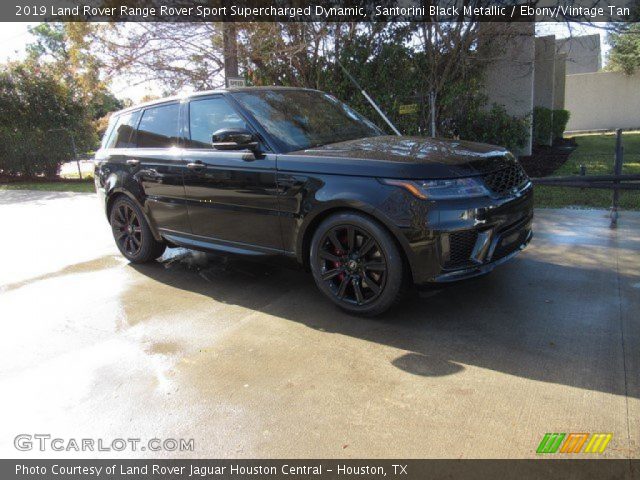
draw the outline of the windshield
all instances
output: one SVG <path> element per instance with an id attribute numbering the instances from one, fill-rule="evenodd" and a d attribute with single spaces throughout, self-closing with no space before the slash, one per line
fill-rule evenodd
<path id="1" fill-rule="evenodd" d="M 234 97 L 252 114 L 268 133 L 284 144 L 287 152 L 306 149 L 349 140 L 382 135 L 382 131 L 371 122 L 332 96 L 318 91 L 304 90 L 260 90 L 234 93 Z"/>

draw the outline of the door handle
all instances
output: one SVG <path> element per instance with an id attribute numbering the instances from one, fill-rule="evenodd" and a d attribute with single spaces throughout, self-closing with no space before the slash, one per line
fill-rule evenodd
<path id="1" fill-rule="evenodd" d="M 186 165 L 188 169 L 193 170 L 201 170 L 205 168 L 206 167 L 205 164 L 199 161 L 195 161 L 197 162 L 187 163 L 187 165 Z"/>
<path id="2" fill-rule="evenodd" d="M 136 159 L 127 159 L 126 162 L 127 165 L 133 166 L 137 166 L 140 164 L 140 160 Z"/>

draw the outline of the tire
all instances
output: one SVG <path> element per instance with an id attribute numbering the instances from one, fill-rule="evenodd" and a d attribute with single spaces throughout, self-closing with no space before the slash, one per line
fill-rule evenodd
<path id="1" fill-rule="evenodd" d="M 152 233 L 150 227 L 138 205 L 127 197 L 122 196 L 115 200 L 111 210 L 109 219 L 116 244 L 123 256 L 133 263 L 146 263 L 154 260 L 162 255 L 166 247 L 164 243 L 156 241 Z"/>
<path id="2" fill-rule="evenodd" d="M 354 212 L 346 212 L 333 215 L 324 220 L 315 231 L 312 239 L 310 251 L 310 264 L 312 273 L 317 286 L 325 295 L 338 306 L 349 313 L 364 316 L 373 316 L 381 314 L 398 301 L 403 291 L 404 269 L 402 256 L 391 234 L 380 224 L 367 216 Z"/>

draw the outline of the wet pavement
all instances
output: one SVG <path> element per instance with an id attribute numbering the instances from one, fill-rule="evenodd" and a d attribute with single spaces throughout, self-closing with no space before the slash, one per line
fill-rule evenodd
<path id="1" fill-rule="evenodd" d="M 3 333 L 0 337 L 0 456 L 13 458 L 70 456 L 113 457 L 437 457 L 463 458 L 532 457 L 545 432 L 593 432 L 614 433 L 604 457 L 638 458 L 640 448 L 640 214 L 622 212 L 617 231 L 611 231 L 604 211 L 537 210 L 534 241 L 524 253 L 487 277 L 416 295 L 378 320 L 348 317 L 322 298 L 308 273 L 179 249 L 169 250 L 161 262 L 144 266 L 131 266 L 118 254 L 94 195 L 44 192 L 2 191 L 0 195 L 1 252 L 0 311 Z M 194 438 L 194 452 L 19 452 L 13 447 L 15 434 L 47 433 L 63 439 L 102 438 L 108 445 L 114 438 Z"/>

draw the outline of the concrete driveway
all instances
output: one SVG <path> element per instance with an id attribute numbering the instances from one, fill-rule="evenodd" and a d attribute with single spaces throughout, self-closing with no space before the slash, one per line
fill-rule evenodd
<path id="1" fill-rule="evenodd" d="M 3 333 L 0 337 L 0 456 L 13 458 L 74 456 L 101 457 L 423 457 L 475 458 L 532 457 L 545 432 L 613 433 L 613 438 L 602 458 L 636 458 L 640 455 L 640 214 L 623 212 L 618 230 L 611 231 L 604 211 L 546 210 L 536 211 L 535 238 L 525 253 L 487 277 L 416 296 L 380 319 L 349 318 L 323 299 L 307 273 L 176 249 L 168 252 L 159 264 L 132 267 L 117 252 L 94 195 L 3 191 L 0 195 L 0 252 L 0 315 Z M 193 452 L 18 452 L 14 447 L 15 435 L 45 433 L 64 438 L 194 438 Z"/>

